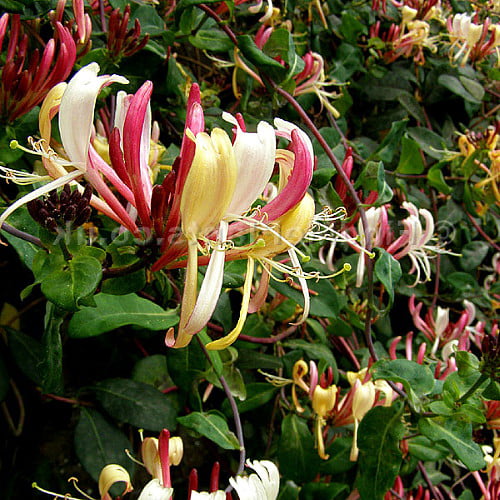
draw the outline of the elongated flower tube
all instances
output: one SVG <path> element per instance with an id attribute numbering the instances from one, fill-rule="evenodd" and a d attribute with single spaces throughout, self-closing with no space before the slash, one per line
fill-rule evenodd
<path id="1" fill-rule="evenodd" d="M 5 62 L 1 70 L 0 103 L 0 118 L 12 121 L 25 114 L 42 101 L 53 86 L 67 78 L 73 68 L 76 58 L 76 47 L 70 31 L 58 22 L 54 23 L 55 30 L 54 37 L 50 39 L 44 47 L 41 55 L 39 49 L 29 50 L 29 38 L 27 33 L 23 33 L 20 15 L 16 14 L 11 15 L 6 13 L 0 17 L 0 52 L 4 41 L 8 39 L 5 57 Z M 8 29 L 10 19 L 10 31 Z"/>
<path id="2" fill-rule="evenodd" d="M 197 299 L 198 247 L 198 239 L 212 232 L 221 222 L 231 201 L 236 181 L 237 166 L 231 143 L 226 133 L 221 129 L 215 129 L 210 136 L 202 132 L 195 137 L 196 150 L 191 167 L 186 179 L 182 195 L 180 207 L 182 231 L 188 242 L 187 270 L 179 328 L 178 338 L 173 342 L 171 329 L 167 342 L 176 347 L 183 347 L 189 343 L 193 333 L 199 331 L 197 322 L 194 329 L 185 329 L 195 308 Z M 220 229 L 224 234 L 224 225 Z"/>
<path id="3" fill-rule="evenodd" d="M 120 75 L 98 75 L 99 65 L 92 63 L 78 71 L 68 84 L 60 84 L 50 91 L 41 108 L 39 121 L 42 141 L 33 144 L 34 152 L 42 156 L 46 170 L 56 180 L 22 198 L 3 213 L 0 223 L 20 205 L 75 179 L 82 176 L 96 189 L 102 199 L 92 197 L 91 204 L 129 230 L 137 237 L 142 237 L 135 219 L 138 215 L 143 228 L 147 230 L 152 227 L 151 214 L 151 196 L 152 190 L 149 165 L 151 126 L 151 117 L 149 102 L 152 91 L 152 82 L 145 82 L 135 95 L 118 99 L 117 122 L 110 139 L 111 166 L 98 154 L 91 141 L 96 100 L 102 88 L 114 82 L 125 84 L 129 81 Z M 61 144 L 60 150 L 68 159 L 60 158 L 49 146 L 51 139 L 51 120 L 58 113 Z M 130 206 L 124 206 L 111 189 L 110 184 Z M 74 167 L 73 171 L 68 171 L 68 167 Z"/>

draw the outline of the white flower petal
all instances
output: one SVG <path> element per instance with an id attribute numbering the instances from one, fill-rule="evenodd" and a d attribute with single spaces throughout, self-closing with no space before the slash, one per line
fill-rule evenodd
<path id="1" fill-rule="evenodd" d="M 158 479 L 152 479 L 144 488 L 139 496 L 138 500 L 170 500 L 173 494 L 173 488 L 167 488 L 163 487 Z"/>
<path id="2" fill-rule="evenodd" d="M 276 151 L 276 138 L 274 128 L 269 124 L 263 121 L 258 124 L 257 133 L 249 133 L 241 131 L 239 127 L 233 147 L 238 168 L 237 180 L 232 200 L 227 210 L 228 214 L 240 215 L 247 211 L 255 200 L 264 190 L 272 174 L 274 168 Z"/>
<path id="3" fill-rule="evenodd" d="M 62 97 L 59 112 L 59 128 L 63 145 L 68 156 L 77 169 L 85 171 L 94 115 L 95 104 L 98 95 L 102 88 L 114 82 L 128 84 L 128 79 L 118 75 L 109 75 L 97 76 L 100 69 L 98 63 L 91 63 L 77 72 L 68 84 Z"/>
<path id="4" fill-rule="evenodd" d="M 218 246 L 213 251 L 201 286 L 195 306 L 184 330 L 185 334 L 194 334 L 201 330 L 209 320 L 217 304 L 218 299 L 220 295 L 223 279 L 225 256 L 225 251 L 224 242 L 227 238 L 228 224 L 222 220 L 219 227 Z"/>

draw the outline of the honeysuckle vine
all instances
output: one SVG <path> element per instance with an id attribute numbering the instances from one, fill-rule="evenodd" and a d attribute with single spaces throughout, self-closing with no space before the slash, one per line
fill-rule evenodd
<path id="1" fill-rule="evenodd" d="M 500 33 L 498 1 L 381 0 L 268 2 L 183 0 L 178 2 L 46 0 L 8 3 L 0 19 L 0 98 L 0 229 L 0 268 L 4 285 L 0 293 L 0 404 L 7 431 L 4 449 L 6 499 L 46 494 L 55 498 L 237 500 L 357 499 L 361 500 L 497 498 L 500 486 L 500 356 L 499 177 L 498 64 Z M 79 471 L 65 489 L 68 471 Z"/>

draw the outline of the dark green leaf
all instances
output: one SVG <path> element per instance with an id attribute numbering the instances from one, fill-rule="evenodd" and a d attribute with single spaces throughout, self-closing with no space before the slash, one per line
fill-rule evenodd
<path id="1" fill-rule="evenodd" d="M 374 268 L 375 275 L 384 286 L 389 295 L 390 300 L 389 303 L 389 307 L 394 303 L 394 291 L 397 284 L 398 284 L 402 274 L 401 268 L 399 263 L 393 256 L 383 249 L 379 249 L 379 256 L 376 261 Z"/>
<path id="2" fill-rule="evenodd" d="M 208 50 L 216 52 L 226 51 L 233 48 L 233 44 L 226 33 L 215 28 L 207 30 L 202 29 L 197 31 L 195 35 L 189 37 L 189 41 L 193 46 L 204 50 Z"/>
<path id="3" fill-rule="evenodd" d="M 130 443 L 126 437 L 115 427 L 110 424 L 100 413 L 93 409 L 82 407 L 79 421 L 75 430 L 75 450 L 79 460 L 95 481 L 98 481 L 101 470 L 108 464 L 119 464 L 129 471 L 130 475 L 133 475 L 134 465 L 124 451 L 130 447 Z"/>
<path id="4" fill-rule="evenodd" d="M 10 350 L 14 359 L 24 374 L 32 380 L 36 385 L 42 385 L 43 377 L 43 370 L 44 348 L 41 343 L 32 337 L 19 331 L 8 328 L 8 342 Z"/>
<path id="5" fill-rule="evenodd" d="M 468 422 L 450 417 L 437 417 L 435 418 L 421 418 L 418 425 L 421 432 L 432 441 L 445 444 L 448 446 L 465 465 L 470 470 L 479 470 L 485 466 L 483 454 L 479 445 L 472 440 L 472 425 Z"/>
<path id="6" fill-rule="evenodd" d="M 340 497 L 338 496 L 342 493 L 346 493 L 349 489 L 348 484 L 334 483 L 314 483 L 309 483 L 304 485 L 300 492 L 299 499 L 302 500 L 333 500 Z M 343 494 L 342 498 L 344 498 Z"/>
<path id="7" fill-rule="evenodd" d="M 238 46 L 244 56 L 262 72 L 267 75 L 278 83 L 282 81 L 285 78 L 287 71 L 285 67 L 277 61 L 267 55 L 255 45 L 254 41 L 250 35 L 242 35 L 238 37 Z"/>
<path id="8" fill-rule="evenodd" d="M 246 398 L 242 401 L 237 401 L 237 404 L 239 413 L 243 413 L 261 407 L 271 400 L 276 395 L 277 388 L 268 383 L 258 383 L 249 383 L 246 387 Z M 228 415 L 231 411 L 229 403 L 226 399 L 222 406 L 223 410 Z"/>
<path id="9" fill-rule="evenodd" d="M 115 378 L 106 380 L 98 383 L 95 388 L 98 400 L 109 414 L 120 421 L 132 424 L 137 427 L 160 432 L 164 427 L 171 430 L 175 428 L 177 414 L 179 409 L 175 394 L 163 394 L 152 386 L 128 379 Z"/>
<path id="10" fill-rule="evenodd" d="M 470 271 L 478 268 L 485 258 L 488 253 L 489 247 L 488 243 L 481 241 L 472 241 L 463 246 L 461 250 L 462 257 L 460 260 L 460 264 L 463 269 L 467 271 Z"/>
<path id="11" fill-rule="evenodd" d="M 424 170 L 424 166 L 419 146 L 414 140 L 407 137 L 401 137 L 402 150 L 398 166 L 396 171 L 406 174 L 421 174 Z"/>
<path id="12" fill-rule="evenodd" d="M 381 360 L 375 363 L 372 368 L 372 373 L 374 380 L 381 379 L 402 383 L 412 405 L 417 409 L 421 409 L 420 397 L 430 393 L 434 386 L 434 377 L 429 367 L 421 365 L 413 361 L 402 359 L 394 360 Z"/>
<path id="13" fill-rule="evenodd" d="M 45 327 L 41 342 L 44 353 L 43 361 L 41 366 L 42 382 L 42 391 L 45 393 L 51 393 L 60 394 L 63 389 L 62 365 L 63 361 L 62 343 L 60 329 L 64 319 L 65 313 L 57 308 L 52 303 L 48 302 L 46 308 L 45 323 Z"/>
<path id="14" fill-rule="evenodd" d="M 426 123 L 426 118 L 420 104 L 417 100 L 412 94 L 408 93 L 403 93 L 398 98 L 399 103 L 406 109 L 406 111 L 418 121 L 422 123 Z"/>
<path id="15" fill-rule="evenodd" d="M 239 443 L 234 433 L 229 430 L 226 420 L 219 413 L 209 413 L 193 412 L 188 415 L 177 419 L 180 424 L 199 433 L 214 442 L 221 447 L 228 450 L 239 449 Z"/>
<path id="16" fill-rule="evenodd" d="M 422 461 L 437 461 L 444 460 L 448 453 L 448 449 L 430 440 L 424 436 L 417 436 L 408 440 L 408 448 L 411 455 Z"/>
<path id="17" fill-rule="evenodd" d="M 159 306 L 148 300 L 141 298 L 134 294 L 118 296 L 101 293 L 95 296 L 96 307 L 86 307 L 75 313 L 70 322 L 68 332 L 71 337 L 80 338 L 95 336 L 126 325 L 134 325 L 151 330 L 165 330 L 179 322 L 175 311 L 165 311 Z"/>
<path id="18" fill-rule="evenodd" d="M 476 104 L 480 104 L 482 99 L 479 99 L 468 91 L 457 77 L 447 74 L 441 74 L 438 79 L 438 83 L 446 88 L 455 94 L 461 97 L 466 101 Z"/>
<path id="19" fill-rule="evenodd" d="M 415 140 L 424 151 L 427 154 L 433 158 L 438 159 L 442 159 L 442 150 L 446 148 L 445 140 L 440 136 L 434 132 L 424 127 L 410 127 L 408 130 L 408 136 Z"/>
<path id="20" fill-rule="evenodd" d="M 390 407 L 376 407 L 369 411 L 362 420 L 359 427 L 358 442 L 359 452 L 357 487 L 362 499 L 372 500 L 383 499 L 385 493 L 391 488 L 398 473 L 402 462 L 402 456 L 399 446 L 400 442 L 404 435 L 405 429 L 401 419 L 403 409 L 401 405 L 396 404 Z"/>
<path id="21" fill-rule="evenodd" d="M 392 123 L 389 133 L 385 136 L 380 145 L 372 156 L 371 159 L 384 161 L 382 162 L 389 163 L 393 158 L 400 146 L 400 142 L 406 129 L 408 119 L 397 121 Z"/>
<path id="22" fill-rule="evenodd" d="M 278 456 L 280 467 L 280 471 L 286 479 L 291 479 L 297 482 L 311 481 L 317 474 L 320 459 L 314 447 L 314 440 L 304 420 L 293 414 L 289 414 L 283 419 L 281 431 L 281 436 L 278 451 Z"/>
<path id="23" fill-rule="evenodd" d="M 97 287 L 102 277 L 102 272 L 101 263 L 93 257 L 87 256 L 76 256 L 70 261 L 64 269 L 50 273 L 42 279 L 41 286 L 42 291 L 47 298 L 59 307 L 69 311 L 75 311 L 80 307 L 82 300 L 93 294 Z"/>
<path id="24" fill-rule="evenodd" d="M 2 230 L 2 235 L 17 252 L 22 262 L 30 269 L 32 268 L 34 258 L 40 249 L 40 247 L 32 243 L 12 235 Z M 12 214 L 8 219 L 8 223 L 17 229 L 36 237 L 38 236 L 39 228 L 38 224 L 31 218 L 25 206 L 23 206 Z"/>
<path id="25" fill-rule="evenodd" d="M 350 460 L 350 455 L 352 443 L 352 437 L 340 437 L 335 439 L 331 445 L 327 447 L 326 451 L 330 458 L 326 461 L 322 460 L 320 464 L 320 470 L 323 474 L 334 475 L 340 474 L 353 468 L 357 463 Z"/>

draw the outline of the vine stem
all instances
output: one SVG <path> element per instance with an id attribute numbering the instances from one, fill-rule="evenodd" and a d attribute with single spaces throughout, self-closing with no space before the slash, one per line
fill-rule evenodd
<path id="1" fill-rule="evenodd" d="M 444 499 L 440 491 L 435 488 L 425 468 L 425 467 L 421 461 L 418 462 L 418 467 L 423 477 L 427 484 L 433 498 L 437 500 L 444 500 Z"/>
<path id="2" fill-rule="evenodd" d="M 235 426 L 236 434 L 239 444 L 240 457 L 238 469 L 236 474 L 240 474 L 244 470 L 246 455 L 246 453 L 243 432 L 240 415 L 237 406 L 236 402 L 232 394 L 225 378 L 222 374 L 218 375 L 218 376 L 229 402 L 233 415 Z M 213 366 L 210 356 L 205 346 L 199 336 L 197 336 L 197 340 L 205 356 L 212 366 Z M 232 490 L 231 485 L 226 491 Z"/>
<path id="3" fill-rule="evenodd" d="M 366 237 L 365 249 L 369 254 L 372 250 L 372 246 L 371 235 L 365 211 L 362 203 L 352 183 L 331 149 L 307 113 L 292 95 L 280 87 L 271 79 L 264 77 L 271 87 L 290 104 L 299 115 L 304 123 L 311 132 L 323 149 L 342 180 L 346 186 L 356 205 L 359 212 L 362 224 Z M 367 259 L 366 265 L 367 287 L 368 302 L 369 306 L 366 313 L 364 335 L 370 354 L 374 361 L 378 361 L 378 356 L 375 351 L 371 334 L 372 307 L 373 295 L 373 263 L 371 259 Z"/>
<path id="4" fill-rule="evenodd" d="M 44 247 L 40 239 L 28 233 L 21 231 L 10 225 L 4 222 L 1 226 L 1 230 L 3 230 L 8 233 L 14 236 L 34 244 L 35 246 Z"/>
<path id="5" fill-rule="evenodd" d="M 297 325 L 294 325 L 280 333 L 274 336 L 268 338 L 251 336 L 243 334 L 239 335 L 238 339 L 254 343 L 267 344 L 273 344 L 278 342 L 289 336 L 294 333 L 297 329 Z"/>

